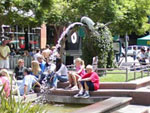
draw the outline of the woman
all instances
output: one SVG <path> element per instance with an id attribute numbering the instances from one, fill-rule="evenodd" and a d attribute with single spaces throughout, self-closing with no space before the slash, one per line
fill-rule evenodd
<path id="1" fill-rule="evenodd" d="M 6 69 L 2 69 L 0 72 L 0 85 L 1 89 L 0 87 L 1 90 L 3 85 L 4 91 L 4 92 L 7 98 L 10 94 L 10 77 L 7 70 Z"/>
<path id="2" fill-rule="evenodd" d="M 53 89 L 57 88 L 57 85 L 58 81 L 63 82 L 67 82 L 68 80 L 68 71 L 67 67 L 63 64 L 60 58 L 57 58 L 56 61 L 56 71 L 51 84 L 53 88 Z"/>
<path id="3" fill-rule="evenodd" d="M 76 58 L 74 62 L 75 62 L 76 70 L 75 72 L 71 72 L 73 71 L 69 72 L 69 83 L 70 85 L 66 88 L 71 88 L 73 90 L 78 90 L 78 79 L 82 77 L 85 73 L 85 71 L 84 66 L 85 68 L 84 61 L 80 58 Z"/>
<path id="4" fill-rule="evenodd" d="M 31 68 L 32 73 L 36 78 L 40 79 L 41 69 L 39 65 L 38 61 L 32 61 L 31 66 L 32 70 Z"/>
<path id="5" fill-rule="evenodd" d="M 24 60 L 23 59 L 19 59 L 18 61 L 18 65 L 16 66 L 14 71 L 15 77 L 17 80 L 23 80 L 24 77 L 23 72 L 24 68 L 25 70 L 24 64 Z"/>

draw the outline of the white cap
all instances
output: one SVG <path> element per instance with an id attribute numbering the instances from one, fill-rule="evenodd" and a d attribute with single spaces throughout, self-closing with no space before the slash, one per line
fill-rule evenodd
<path id="1" fill-rule="evenodd" d="M 88 65 L 87 64 L 86 69 L 92 69 L 93 71 L 93 66 L 92 65 Z"/>

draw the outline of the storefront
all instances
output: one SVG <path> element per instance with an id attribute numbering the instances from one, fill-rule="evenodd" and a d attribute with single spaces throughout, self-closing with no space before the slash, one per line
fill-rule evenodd
<path id="1" fill-rule="evenodd" d="M 44 48 L 46 44 L 46 30 L 45 26 L 33 28 L 29 27 L 26 28 L 22 27 L 16 25 L 16 26 L 3 27 L 3 31 L 2 35 L 9 38 L 10 42 L 9 44 L 11 49 L 20 49 L 25 50 L 23 49 L 29 50 L 34 49 L 38 47 L 39 48 Z"/>

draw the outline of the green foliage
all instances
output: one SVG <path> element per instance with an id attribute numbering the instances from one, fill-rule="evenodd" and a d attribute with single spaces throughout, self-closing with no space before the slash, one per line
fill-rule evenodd
<path id="1" fill-rule="evenodd" d="M 85 38 L 83 41 L 82 50 L 83 54 L 83 58 L 86 64 L 91 64 L 92 62 L 92 58 L 96 56 L 98 56 L 99 61 L 98 63 L 98 67 L 102 68 L 109 67 L 113 67 L 113 63 L 114 57 L 112 42 L 113 39 L 111 33 L 106 25 L 105 27 L 104 24 L 98 24 L 100 25 L 95 26 L 99 28 L 98 30 L 100 34 L 100 36 L 95 36 L 92 34 L 90 34 L 90 37 Z"/>
<path id="2" fill-rule="evenodd" d="M 138 35 L 143 34 L 147 31 L 150 30 L 150 23 L 149 25 L 147 16 L 150 15 L 150 0 L 69 0 L 66 3 L 68 7 L 66 7 L 63 9 L 63 13 L 62 18 L 68 18 L 65 20 L 68 20 L 72 22 L 77 21 L 83 16 L 87 16 L 89 17 L 96 22 L 104 23 L 111 22 L 113 23 L 109 26 L 109 27 L 112 33 L 115 34 L 123 35 L 127 33 L 130 34 L 134 32 L 135 33 Z"/>
<path id="3" fill-rule="evenodd" d="M 20 101 L 16 102 L 15 98 L 10 98 L 6 99 L 3 94 L 2 96 L 1 94 L 0 99 L 1 103 L 0 104 L 0 112 L 3 113 L 44 113 L 41 111 L 43 111 L 39 105 L 32 105 L 32 103 L 24 103 L 23 101 L 19 102 Z"/>
<path id="4" fill-rule="evenodd" d="M 11 94 L 10 93 L 10 97 L 6 98 L 6 96 L 4 92 L 3 94 L 4 85 L 3 87 L 0 91 L 0 113 L 44 113 L 43 110 L 43 108 L 39 105 L 35 105 L 31 103 L 22 101 L 16 101 L 15 97 Z M 11 83 L 12 85 L 12 80 Z M 11 88 L 12 90 L 12 87 Z"/>
<path id="5" fill-rule="evenodd" d="M 47 12 L 51 9 L 51 5 L 53 4 L 52 0 L 1 0 L 0 5 L 0 17 L 1 15 L 0 21 L 0 25 L 2 24 L 15 25 L 28 26 L 28 25 L 33 26 L 37 26 L 42 24 L 45 20 Z"/>
<path id="6" fill-rule="evenodd" d="M 104 23 L 111 22 L 113 23 L 109 26 L 112 33 L 115 34 L 123 35 L 127 33 L 130 34 L 133 32 L 137 34 L 143 34 L 147 31 L 150 30 L 150 23 L 149 25 L 147 16 L 150 15 L 150 0 L 1 0 L 0 5 L 0 25 L 3 24 L 9 24 L 13 25 L 18 24 L 24 26 L 29 26 L 27 25 L 34 26 L 40 25 L 44 22 L 48 24 L 53 24 L 62 25 L 70 23 L 77 21 L 80 21 L 81 16 L 87 16 L 89 17 L 96 22 Z M 22 11 L 25 13 L 32 11 L 34 15 L 26 16 L 17 12 Z M 13 11 L 12 10 L 13 7 L 15 7 L 19 10 Z"/>

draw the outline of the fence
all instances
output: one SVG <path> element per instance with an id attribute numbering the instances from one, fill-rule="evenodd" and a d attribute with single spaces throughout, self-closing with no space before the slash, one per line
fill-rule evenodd
<path id="1" fill-rule="evenodd" d="M 19 59 L 24 59 L 25 67 L 31 67 L 31 65 L 32 57 L 30 56 L 23 56 L 18 55 L 14 56 L 11 56 L 9 57 L 10 69 L 14 69 L 16 66 Z"/>
<path id="2" fill-rule="evenodd" d="M 133 79 L 134 80 L 138 78 L 140 78 L 138 77 L 143 78 L 145 73 L 146 74 L 148 74 L 145 76 L 150 76 L 150 64 L 144 65 L 134 65 L 137 63 L 133 62 L 134 63 L 130 62 L 128 63 L 130 63 L 134 64 L 130 67 L 113 68 L 98 68 L 95 70 L 99 75 L 103 75 L 107 76 L 107 74 L 118 74 L 116 75 L 124 74 L 125 76 L 125 80 L 126 82 Z M 75 66 L 73 65 L 69 65 L 67 66 L 68 70 L 75 70 Z M 133 75 L 133 78 L 129 77 L 130 73 L 134 74 Z M 137 76 L 137 73 L 138 73 L 140 73 L 140 77 L 139 75 Z M 120 72 L 115 72 L 118 71 Z"/>
<path id="3" fill-rule="evenodd" d="M 143 78 L 145 73 L 147 75 L 145 76 L 150 76 L 150 65 L 148 64 L 146 65 L 133 65 L 132 67 L 128 67 L 116 68 L 97 68 L 96 71 L 99 75 L 100 74 L 103 72 L 103 75 L 112 74 L 119 74 L 117 75 L 122 74 L 126 75 L 125 76 L 125 80 L 126 82 L 133 79 L 134 80 L 138 78 L 140 78 L 138 77 Z M 133 74 L 133 78 L 129 77 L 130 72 L 131 73 Z M 137 77 L 137 72 L 138 74 L 139 72 L 140 73 L 140 77 L 139 75 L 139 74 L 138 75 Z M 115 72 L 115 71 L 119 71 L 120 72 Z"/>

